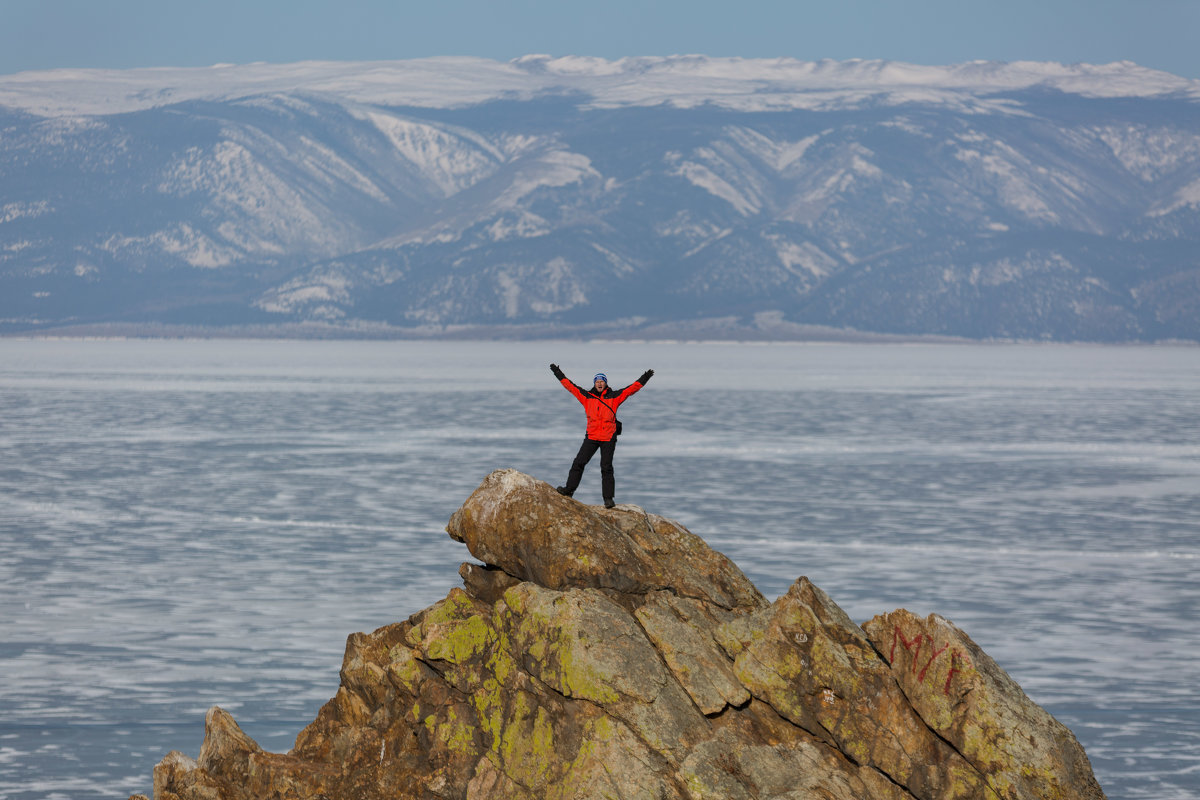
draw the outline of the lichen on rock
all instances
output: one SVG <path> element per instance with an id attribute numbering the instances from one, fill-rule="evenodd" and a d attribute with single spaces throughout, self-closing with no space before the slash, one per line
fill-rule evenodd
<path id="1" fill-rule="evenodd" d="M 770 605 L 734 564 L 678 523 L 638 510 L 589 507 L 557 494 L 549 485 L 510 469 L 490 474 L 451 518 L 447 531 L 483 563 L 462 565 L 463 586 L 407 620 L 349 637 L 336 693 L 286 754 L 265 753 L 221 709 L 210 710 L 199 760 L 172 751 L 154 770 L 154 800 L 249 800 L 253 798 L 392 798 L 700 800 L 709 798 L 935 800 L 1094 800 L 1104 797 L 1072 733 L 1030 700 L 966 635 L 938 616 L 920 620 L 902 609 L 858 627 L 828 596 L 804 577 Z"/>
<path id="2" fill-rule="evenodd" d="M 1026 696 L 1019 686 L 966 634 L 949 621 L 935 614 L 922 619 L 905 609 L 874 617 L 862 627 L 876 648 L 886 659 L 897 682 L 923 721 L 987 777 L 989 785 L 1002 798 L 1040 797 L 1049 799 L 1099 795 L 1100 791 L 1082 748 L 1078 746 L 1069 730 Z"/>

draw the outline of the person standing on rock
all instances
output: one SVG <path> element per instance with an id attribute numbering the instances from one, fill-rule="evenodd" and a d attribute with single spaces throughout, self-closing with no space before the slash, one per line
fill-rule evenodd
<path id="1" fill-rule="evenodd" d="M 597 373 L 593 379 L 593 388 L 586 390 L 570 381 L 556 364 L 551 364 L 550 369 L 563 386 L 584 405 L 587 421 L 585 438 L 570 468 L 566 484 L 557 488 L 558 493 L 571 498 L 581 481 L 585 467 L 598 449 L 601 453 L 602 490 L 605 508 L 615 507 L 615 482 L 613 462 L 617 438 L 620 432 L 616 411 L 623 402 L 642 388 L 655 373 L 652 369 L 644 372 L 636 382 L 616 392 L 608 386 L 607 378 L 604 373 Z"/>

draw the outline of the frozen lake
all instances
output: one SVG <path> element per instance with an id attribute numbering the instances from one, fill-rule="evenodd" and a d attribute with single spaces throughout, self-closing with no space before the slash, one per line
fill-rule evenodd
<path id="1" fill-rule="evenodd" d="M 583 434 L 583 413 L 546 368 L 554 360 L 580 385 L 604 370 L 619 388 L 652 366 L 655 379 L 621 408 L 625 431 L 616 454 L 617 499 L 677 519 L 735 560 L 770 599 L 805 574 L 860 622 L 898 606 L 951 618 L 1081 740 L 1110 799 L 1195 800 L 1200 791 L 1200 348 L 1170 347 L 189 341 L 0 341 L 0 800 L 119 798 L 150 790 L 151 769 L 169 749 L 198 755 L 206 708 L 221 704 L 265 748 L 283 752 L 336 689 L 345 637 L 404 618 L 447 594 L 469 554 L 442 531 L 450 515 L 492 468 L 511 467 L 560 484 Z M 590 466 L 576 499 L 600 502 L 598 460 Z"/>

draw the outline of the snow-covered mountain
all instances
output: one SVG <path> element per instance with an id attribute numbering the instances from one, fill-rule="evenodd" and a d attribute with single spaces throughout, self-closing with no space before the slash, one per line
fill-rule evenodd
<path id="1" fill-rule="evenodd" d="M 618 60 L 529 56 L 510 62 L 457 58 L 396 62 L 221 66 L 206 69 L 64 70 L 0 76 L 0 330 L 14 331 L 99 323 L 236 325 L 316 322 L 358 330 L 511 326 L 520 331 L 678 331 L 699 325 L 784 336 L 807 324 L 889 333 L 1102 341 L 1200 338 L 1200 83 L 1124 63 L 1103 66 L 981 62 L 942 67 L 873 62 L 716 59 L 697 56 Z"/>

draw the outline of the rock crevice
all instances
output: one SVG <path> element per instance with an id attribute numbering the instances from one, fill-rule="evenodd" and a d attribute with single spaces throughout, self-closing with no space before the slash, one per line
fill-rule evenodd
<path id="1" fill-rule="evenodd" d="M 220 708 L 210 711 L 198 761 L 173 751 L 154 770 L 154 800 L 385 798 L 704 800 L 710 799 L 1065 800 L 1104 798 L 1075 736 L 1035 703 L 964 632 L 936 614 L 922 619 L 901 608 L 858 626 L 821 590 L 804 577 L 770 604 L 734 564 L 679 524 L 638 509 L 589 507 L 557 494 L 549 485 L 510 469 L 492 473 L 451 518 L 446 531 L 483 563 L 462 565 L 463 586 L 408 620 L 348 637 L 338 691 L 285 754 L 265 753 Z"/>

